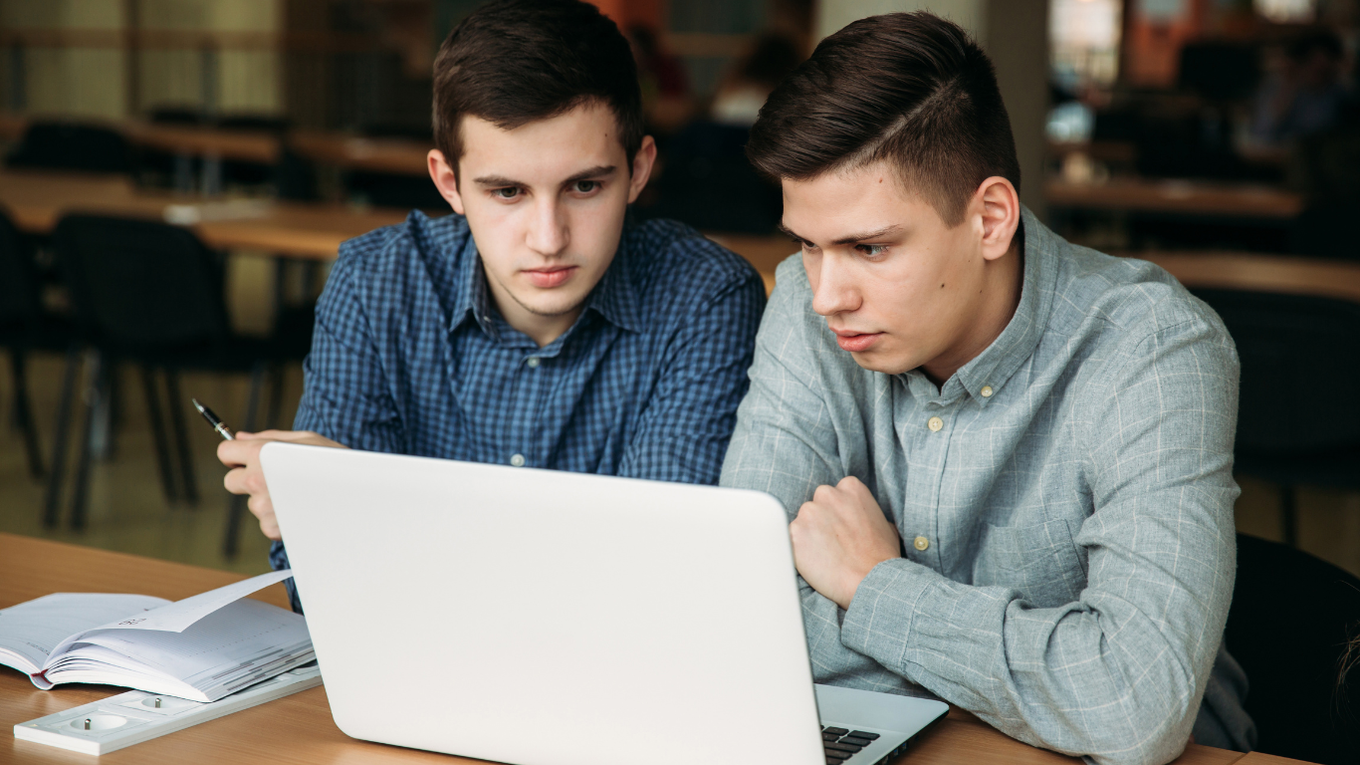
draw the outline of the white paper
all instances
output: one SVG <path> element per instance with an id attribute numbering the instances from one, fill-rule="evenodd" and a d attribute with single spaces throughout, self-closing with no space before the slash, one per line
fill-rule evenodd
<path id="1" fill-rule="evenodd" d="M 114 619 L 124 618 L 172 603 L 164 599 L 150 596 L 125 594 L 57 593 L 0 610 L 0 651 L 6 651 L 30 664 L 34 671 L 41 668 L 54 648 L 71 635 Z"/>
<path id="2" fill-rule="evenodd" d="M 65 655 L 54 663 L 44 677 L 34 683 L 43 689 L 55 682 L 111 682 L 151 690 L 155 678 L 171 679 L 206 693 L 187 693 L 163 684 L 164 692 L 204 701 L 215 699 L 243 685 L 243 677 L 255 682 L 311 659 L 313 652 L 303 616 L 259 601 L 242 599 L 221 608 L 183 632 L 164 630 L 145 632 L 123 629 L 85 631 Z M 113 673 L 108 668 L 121 668 L 125 672 Z"/>
<path id="3" fill-rule="evenodd" d="M 266 587 L 291 577 L 291 570 L 287 569 L 264 574 L 162 606 L 151 611 L 102 625 L 99 629 L 132 629 L 180 632 L 207 616 L 234 602 Z"/>

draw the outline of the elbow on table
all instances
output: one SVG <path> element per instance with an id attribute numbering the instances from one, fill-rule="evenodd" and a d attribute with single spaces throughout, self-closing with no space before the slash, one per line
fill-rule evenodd
<path id="1" fill-rule="evenodd" d="M 1180 756 L 1189 742 L 1190 730 L 1194 723 L 1193 713 L 1187 721 L 1182 713 L 1149 710 L 1133 717 L 1122 732 L 1092 733 L 1084 758 L 1099 765 L 1165 765 Z"/>

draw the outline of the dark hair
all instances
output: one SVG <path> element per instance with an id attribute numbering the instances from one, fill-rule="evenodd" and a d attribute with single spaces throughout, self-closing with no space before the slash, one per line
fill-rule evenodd
<path id="1" fill-rule="evenodd" d="M 1020 172 L 1010 125 L 990 60 L 959 26 L 927 12 L 885 14 L 856 21 L 822 41 L 810 57 L 769 96 L 754 126 L 746 150 L 756 169 L 776 179 L 808 180 L 831 170 L 855 168 L 886 159 L 906 187 L 920 192 L 950 226 L 962 222 L 966 205 L 984 179 L 993 176 L 1005 177 L 1019 190 Z"/>
<path id="2" fill-rule="evenodd" d="M 533 121 L 554 117 L 595 99 L 611 107 L 618 123 L 619 137 L 631 165 L 644 135 L 640 89 L 632 51 L 615 23 L 590 4 L 576 0 L 499 0 L 483 4 L 452 29 L 435 58 L 432 119 L 435 144 L 455 171 L 463 151 L 460 128 L 463 116 L 475 116 L 508 131 Z"/>

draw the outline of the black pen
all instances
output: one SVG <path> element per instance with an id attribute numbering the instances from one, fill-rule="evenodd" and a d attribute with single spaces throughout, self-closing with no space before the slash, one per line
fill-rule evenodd
<path id="1" fill-rule="evenodd" d="M 202 404 L 196 399 L 191 399 L 192 403 L 199 412 L 224 440 L 235 440 L 234 436 L 228 428 L 212 410 Z"/>

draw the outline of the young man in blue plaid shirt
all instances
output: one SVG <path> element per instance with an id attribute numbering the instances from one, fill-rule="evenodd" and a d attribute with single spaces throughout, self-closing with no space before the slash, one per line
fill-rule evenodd
<path id="1" fill-rule="evenodd" d="M 512 0 L 485 4 L 452 30 L 436 58 L 433 107 L 436 150 L 429 152 L 429 174 L 456 214 L 433 219 L 414 211 L 405 222 L 344 243 L 317 308 L 315 340 L 305 366 L 305 388 L 293 431 L 244 434 L 220 447 L 228 491 L 245 494 L 267 537 L 280 539 L 258 458 L 261 445 L 272 439 L 435 457 L 696 483 L 716 483 L 742 395 L 764 299 L 762 280 L 748 263 L 683 226 L 662 220 L 626 227 L 626 209 L 644 188 L 657 153 L 652 137 L 644 136 L 636 68 L 628 45 L 612 21 L 584 2 Z M 286 566 L 286 551 L 277 540 L 270 557 L 276 567 Z"/>

